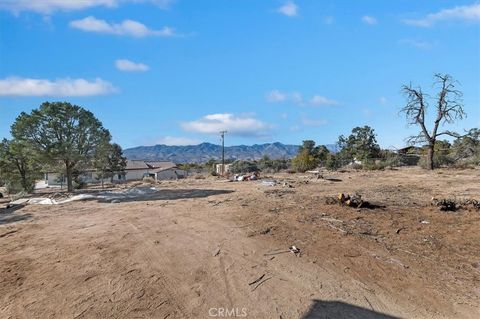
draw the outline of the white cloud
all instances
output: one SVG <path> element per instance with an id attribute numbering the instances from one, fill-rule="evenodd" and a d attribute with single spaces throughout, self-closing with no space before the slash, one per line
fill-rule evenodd
<path id="1" fill-rule="evenodd" d="M 176 35 L 173 28 L 165 27 L 160 30 L 156 30 L 150 29 L 142 23 L 132 20 L 124 20 L 120 23 L 110 23 L 104 20 L 98 19 L 92 16 L 91 16 L 78 20 L 74 20 L 70 22 L 70 26 L 77 29 L 88 32 L 93 32 L 138 37 L 154 36 L 167 37 L 175 36 Z"/>
<path id="2" fill-rule="evenodd" d="M 50 14 L 56 11 L 77 11 L 100 6 L 110 8 L 117 7 L 119 4 L 128 2 L 137 3 L 149 2 L 164 10 L 169 9 L 171 5 L 176 1 L 174 0 L 0 0 L 0 9 L 8 10 L 16 14 L 25 11 L 30 11 L 42 14 Z"/>
<path id="3" fill-rule="evenodd" d="M 266 100 L 269 102 L 275 103 L 276 102 L 282 102 L 286 100 L 287 98 L 287 94 L 279 91 L 280 90 L 273 90 L 271 91 L 266 93 L 265 96 Z"/>
<path id="4" fill-rule="evenodd" d="M 198 140 L 185 137 L 166 136 L 160 138 L 156 140 L 155 144 L 174 145 L 195 145 L 200 144 Z"/>
<path id="5" fill-rule="evenodd" d="M 302 115 L 301 120 L 301 122 L 304 126 L 308 126 L 317 127 L 326 125 L 328 123 L 327 120 L 323 119 L 312 119 L 306 116 L 307 115 Z"/>
<path id="6" fill-rule="evenodd" d="M 176 1 L 177 0 L 150 0 L 151 2 L 160 8 L 164 10 L 166 10 L 170 8 Z"/>
<path id="7" fill-rule="evenodd" d="M 366 117 L 370 117 L 372 114 L 372 110 L 369 108 L 364 108 L 362 111 L 363 115 Z"/>
<path id="8" fill-rule="evenodd" d="M 293 125 L 289 127 L 289 130 L 293 132 L 297 132 L 301 130 L 301 127 L 298 125 Z"/>
<path id="9" fill-rule="evenodd" d="M 425 17 L 418 19 L 409 19 L 403 20 L 404 23 L 410 25 L 420 27 L 430 27 L 437 23 L 443 21 L 449 21 L 456 20 L 465 21 L 480 22 L 480 3 L 476 3 L 471 5 L 459 6 L 449 9 L 444 9 L 439 11 L 439 12 L 427 14 Z"/>
<path id="10" fill-rule="evenodd" d="M 31 11 L 44 14 L 48 14 L 57 11 L 69 11 L 80 10 L 98 6 L 113 7 L 117 5 L 118 1 L 116 0 L 0 0 L 0 9 L 5 9 L 13 12 L 17 14 L 23 11 Z"/>
<path id="11" fill-rule="evenodd" d="M 301 94 L 302 93 L 294 92 L 290 94 L 290 98 L 294 104 L 301 106 L 303 105 L 303 98 Z"/>
<path id="12" fill-rule="evenodd" d="M 314 106 L 324 106 L 328 105 L 332 106 L 334 105 L 338 105 L 338 102 L 334 100 L 329 99 L 323 96 L 318 95 L 314 95 L 310 101 L 310 104 Z"/>
<path id="13" fill-rule="evenodd" d="M 0 96 L 73 96 L 85 96 L 102 95 L 117 92 L 118 90 L 110 83 L 99 78 L 97 78 L 93 81 L 89 81 L 84 79 L 75 79 L 67 78 L 54 80 L 26 78 L 13 77 L 9 77 L 4 79 L 0 79 Z"/>
<path id="14" fill-rule="evenodd" d="M 384 105 L 386 105 L 388 103 L 388 99 L 385 97 L 380 97 L 379 100 L 379 104 Z"/>
<path id="15" fill-rule="evenodd" d="M 303 103 L 303 99 L 301 94 L 297 92 L 283 92 L 276 89 L 266 93 L 265 96 L 266 100 L 271 103 L 277 103 L 290 101 L 298 105 L 302 104 Z"/>
<path id="16" fill-rule="evenodd" d="M 376 18 L 372 16 L 368 16 L 366 15 L 361 18 L 362 22 L 366 24 L 373 25 L 377 24 L 378 22 Z"/>
<path id="17" fill-rule="evenodd" d="M 271 126 L 249 115 L 236 115 L 229 113 L 220 113 L 216 114 L 207 115 L 197 120 L 181 123 L 181 127 L 187 131 L 204 134 L 217 134 L 221 131 L 226 130 L 229 134 L 243 136 L 265 136 L 265 134 L 271 127 Z"/>
<path id="18" fill-rule="evenodd" d="M 277 12 L 284 15 L 291 17 L 299 15 L 298 14 L 298 6 L 292 1 L 287 1 L 286 3 L 277 9 Z"/>
<path id="19" fill-rule="evenodd" d="M 433 46 L 433 44 L 429 42 L 425 41 L 418 40 L 412 39 L 403 39 L 398 42 L 401 44 L 411 46 L 419 49 L 426 50 L 431 49 Z"/>
<path id="20" fill-rule="evenodd" d="M 119 59 L 115 61 L 115 65 L 117 69 L 122 71 L 129 72 L 144 72 L 149 70 L 149 66 L 145 64 L 141 63 L 136 63 L 132 61 L 125 59 Z"/>
<path id="21" fill-rule="evenodd" d="M 312 106 L 324 106 L 329 105 L 331 106 L 340 104 L 336 101 L 320 95 L 316 94 L 307 102 L 305 102 L 301 93 L 297 92 L 292 92 L 290 93 L 286 92 L 282 92 L 278 90 L 273 90 L 266 93 L 265 97 L 268 102 L 273 103 L 285 102 L 289 101 L 299 106 L 309 105 Z"/>

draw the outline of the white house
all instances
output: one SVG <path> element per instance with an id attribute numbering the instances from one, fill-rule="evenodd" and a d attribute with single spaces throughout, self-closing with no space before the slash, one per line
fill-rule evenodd
<path id="1" fill-rule="evenodd" d="M 113 181 L 116 182 L 123 181 L 140 180 L 146 177 L 151 177 L 158 181 L 163 180 L 173 180 L 183 178 L 187 176 L 187 172 L 179 168 L 175 163 L 168 161 L 155 161 L 133 160 L 127 160 L 127 164 L 125 169 L 125 173 L 118 173 L 113 176 Z M 66 178 L 64 175 L 57 173 L 50 172 L 45 174 L 45 183 L 52 186 L 66 184 Z M 95 169 L 84 170 L 80 178 L 86 183 L 99 183 L 100 179 Z"/>
<path id="2" fill-rule="evenodd" d="M 127 166 L 125 170 L 126 173 L 123 180 L 132 180 L 141 179 L 144 177 L 151 177 L 158 181 L 161 180 L 170 180 L 183 178 L 187 176 L 187 172 L 179 168 L 175 163 L 167 161 L 151 161 L 127 160 Z M 118 175 L 117 178 L 122 176 Z"/>

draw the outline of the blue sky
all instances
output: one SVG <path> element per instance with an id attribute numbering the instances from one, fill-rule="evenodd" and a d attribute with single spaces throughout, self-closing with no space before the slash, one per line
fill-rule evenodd
<path id="1" fill-rule="evenodd" d="M 398 110 L 405 102 L 400 85 L 412 82 L 431 92 L 434 72 L 448 73 L 461 83 L 467 119 L 449 128 L 459 130 L 480 126 L 480 3 L 469 1 L 340 1 L 176 0 L 0 0 L 0 137 L 9 137 L 9 127 L 19 113 L 38 107 L 43 101 L 69 101 L 91 110 L 111 132 L 114 140 L 124 147 L 159 144 L 196 144 L 204 141 L 219 143 L 219 130 L 227 129 L 226 145 L 277 142 L 298 144 L 305 139 L 312 139 L 321 144 L 334 143 L 340 134 L 348 134 L 353 127 L 366 124 L 375 128 L 382 147 L 402 146 L 406 137 L 416 132 L 417 128 L 409 128 Z"/>

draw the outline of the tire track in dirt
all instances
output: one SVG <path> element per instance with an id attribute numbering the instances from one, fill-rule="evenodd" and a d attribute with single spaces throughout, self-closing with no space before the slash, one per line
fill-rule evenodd
<path id="1" fill-rule="evenodd" d="M 182 300 L 181 296 L 176 291 L 176 285 L 167 278 L 161 269 L 166 267 L 164 260 L 168 258 L 168 254 L 158 255 L 158 247 L 154 246 L 139 230 L 135 225 L 130 222 L 126 221 L 129 227 L 135 231 L 131 234 L 137 239 L 136 242 L 140 243 L 137 247 L 141 252 L 151 269 L 155 270 L 155 275 L 159 277 L 162 284 L 162 288 L 168 292 L 169 298 L 169 305 L 175 309 L 181 317 L 188 318 L 187 311 L 181 302 L 177 302 Z"/>

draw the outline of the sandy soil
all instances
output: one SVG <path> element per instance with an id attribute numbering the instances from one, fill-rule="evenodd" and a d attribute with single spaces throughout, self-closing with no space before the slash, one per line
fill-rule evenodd
<path id="1" fill-rule="evenodd" d="M 205 318 L 233 316 L 255 318 L 480 318 L 480 212 L 472 210 L 445 213 L 430 205 L 431 196 L 480 198 L 480 170 L 426 172 L 418 169 L 402 169 L 382 172 L 349 172 L 327 173 L 323 180 L 304 175 L 276 175 L 276 179 L 288 184 L 270 187 L 257 182 L 232 182 L 211 178 L 203 180 L 189 179 L 156 185 L 162 190 L 152 196 L 125 199 L 115 203 L 93 200 L 72 202 L 60 205 L 30 205 L 0 210 L 0 318 Z M 375 209 L 359 209 L 325 204 L 325 196 L 356 192 L 379 207 Z M 293 244 L 302 250 L 300 258 L 289 252 L 280 254 Z"/>

